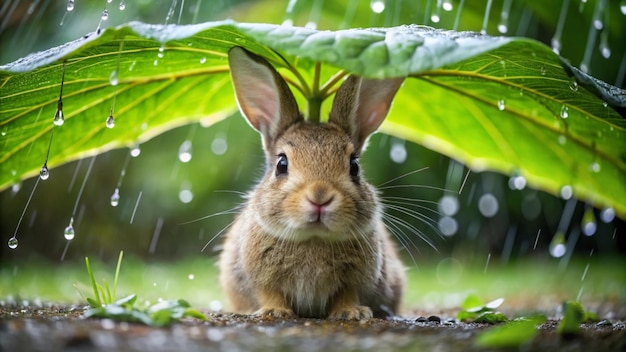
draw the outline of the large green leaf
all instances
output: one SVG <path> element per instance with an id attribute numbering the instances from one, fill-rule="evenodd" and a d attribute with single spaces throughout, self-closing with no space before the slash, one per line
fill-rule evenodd
<path id="1" fill-rule="evenodd" d="M 370 77 L 410 76 L 399 92 L 383 131 L 414 141 L 451 156 L 478 170 L 489 169 L 523 177 L 535 187 L 567 196 L 571 189 L 574 195 L 597 206 L 613 207 L 620 216 L 626 216 L 626 122 L 610 105 L 624 106 L 623 90 L 605 86 L 564 64 L 549 48 L 532 40 L 492 37 L 466 32 L 439 31 L 424 27 L 408 26 L 380 29 L 329 31 L 261 24 L 244 24 L 227 21 L 185 26 L 155 26 L 136 22 L 84 38 L 28 57 L 0 68 L 0 146 L 0 189 L 37 173 L 45 160 L 49 140 L 54 133 L 48 166 L 52 167 L 71 160 L 117 147 L 140 143 L 169 128 L 199 120 L 209 124 L 229 115 L 236 109 L 225 56 L 229 48 L 237 44 L 268 58 L 300 92 L 298 100 L 314 102 L 329 97 L 346 71 Z M 52 122 L 60 92 L 64 66 L 63 100 L 64 125 L 56 128 Z M 114 105 L 115 128 L 106 128 L 105 121 Z M 576 74 L 581 83 L 590 83 L 590 91 L 569 75 Z"/>

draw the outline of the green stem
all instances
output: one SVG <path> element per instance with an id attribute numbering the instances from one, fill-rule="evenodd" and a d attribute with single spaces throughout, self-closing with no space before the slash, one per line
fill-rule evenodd
<path id="1" fill-rule="evenodd" d="M 92 270 L 90 264 L 88 257 L 85 257 L 86 266 L 91 283 L 95 298 L 96 301 L 99 307 L 102 306 L 102 301 L 101 301 L 96 281 Z"/>
<path id="2" fill-rule="evenodd" d="M 114 275 L 113 290 L 112 299 L 116 299 L 117 296 L 116 295 L 117 284 L 123 256 L 123 251 L 120 251 L 116 268 L 115 277 Z"/>
<path id="3" fill-rule="evenodd" d="M 308 101 L 308 120 L 312 122 L 316 123 L 320 122 L 321 107 L 322 101 L 323 103 L 323 98 L 319 96 L 312 96 L 307 99 Z"/>

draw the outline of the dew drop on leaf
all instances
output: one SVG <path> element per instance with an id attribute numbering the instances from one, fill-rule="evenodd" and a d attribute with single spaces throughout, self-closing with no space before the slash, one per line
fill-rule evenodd
<path id="1" fill-rule="evenodd" d="M 595 161 L 597 162 L 593 162 L 590 166 L 590 170 L 595 173 L 596 173 L 600 172 L 601 168 L 599 162 Z"/>
<path id="2" fill-rule="evenodd" d="M 567 141 L 567 139 L 565 135 L 561 135 L 558 137 L 558 141 L 560 145 L 565 145 L 566 141 Z"/>
<path id="3" fill-rule="evenodd" d="M 109 115 L 106 120 L 105 124 L 107 128 L 111 129 L 114 128 L 115 124 L 115 120 L 113 116 L 114 115 Z"/>
<path id="4" fill-rule="evenodd" d="M 505 110 L 505 102 L 502 98 L 501 100 L 498 100 L 497 105 L 499 110 L 501 111 Z"/>
<path id="5" fill-rule="evenodd" d="M 120 196 L 119 192 L 119 188 L 116 188 L 110 199 L 110 203 L 112 207 L 117 207 L 119 204 Z"/>
<path id="6" fill-rule="evenodd" d="M 564 104 L 561 108 L 560 113 L 560 117 L 564 119 L 568 118 L 569 116 L 569 108 L 565 105 Z"/>
<path id="7" fill-rule="evenodd" d="M 118 70 L 116 69 L 112 71 L 109 77 L 109 81 L 112 86 L 115 86 L 119 84 Z"/>
<path id="8" fill-rule="evenodd" d="M 188 277 L 189 280 L 194 280 L 195 277 L 194 274 L 189 274 Z"/>
<path id="9" fill-rule="evenodd" d="M 13 237 L 11 237 L 8 241 L 8 247 L 11 249 L 16 249 L 18 246 L 18 242 L 17 238 Z"/>
<path id="10" fill-rule="evenodd" d="M 40 170 L 40 177 L 42 180 L 46 180 L 48 179 L 50 175 L 49 170 L 47 166 L 47 163 L 44 163 Z"/>
<path id="11" fill-rule="evenodd" d="M 546 69 L 545 65 L 543 65 L 540 67 L 540 71 L 541 75 L 546 75 Z"/>
<path id="12" fill-rule="evenodd" d="M 108 20 L 109 16 L 109 13 L 107 9 L 104 9 L 101 16 L 101 19 L 104 21 Z"/>
<path id="13" fill-rule="evenodd" d="M 202 57 L 204 58 L 200 59 L 200 64 L 202 64 L 206 63 L 206 57 Z"/>
<path id="14" fill-rule="evenodd" d="M 578 84 L 575 78 L 576 77 L 571 77 L 569 81 L 569 86 L 570 90 L 574 91 L 574 92 L 578 91 Z"/>

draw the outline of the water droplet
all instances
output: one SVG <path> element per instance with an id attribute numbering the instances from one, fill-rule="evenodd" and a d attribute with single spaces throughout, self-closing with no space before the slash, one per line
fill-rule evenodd
<path id="1" fill-rule="evenodd" d="M 18 246 L 18 242 L 17 238 L 13 237 L 11 237 L 8 241 L 8 247 L 11 249 L 16 249 Z"/>
<path id="2" fill-rule="evenodd" d="M 606 107 L 604 108 L 608 107 L 608 102 L 604 101 L 602 103 L 603 107 Z"/>
<path id="3" fill-rule="evenodd" d="M 44 163 L 40 170 L 40 177 L 42 180 L 46 180 L 48 179 L 50 175 L 49 170 L 47 166 L 47 163 Z"/>
<path id="4" fill-rule="evenodd" d="M 550 253 L 553 257 L 558 258 L 563 257 L 561 256 L 565 255 L 567 249 L 565 245 L 565 236 L 563 232 L 557 232 L 551 241 L 549 248 Z"/>
<path id="5" fill-rule="evenodd" d="M 119 188 L 116 188 L 110 199 L 110 203 L 112 207 L 117 207 L 119 204 L 120 196 L 119 192 Z"/>
<path id="6" fill-rule="evenodd" d="M 191 190 L 191 186 L 188 182 L 184 182 L 181 189 L 179 192 L 179 199 L 182 203 L 186 204 L 191 202 L 192 201 L 194 196 Z"/>
<path id="7" fill-rule="evenodd" d="M 394 162 L 398 164 L 404 163 L 405 162 L 407 158 L 407 154 L 408 154 L 405 146 L 403 143 L 399 143 L 395 142 L 397 143 L 392 143 L 390 150 L 390 159 Z"/>
<path id="8" fill-rule="evenodd" d="M 73 11 L 75 7 L 75 0 L 68 0 L 68 1 L 67 5 L 66 10 L 69 12 Z"/>
<path id="9" fill-rule="evenodd" d="M 125 2 L 124 0 L 121 0 L 119 4 L 119 9 L 120 11 L 124 11 L 126 7 Z"/>
<path id="10" fill-rule="evenodd" d="M 560 53 L 561 47 L 561 43 L 560 38 L 557 37 L 553 37 L 551 40 L 551 47 L 554 53 L 556 53 L 558 56 Z"/>
<path id="11" fill-rule="evenodd" d="M 386 6 L 384 1 L 380 0 L 372 0 L 370 3 L 370 7 L 373 12 L 376 13 L 382 13 L 385 9 Z"/>
<path id="12" fill-rule="evenodd" d="M 202 57 L 204 58 L 200 59 L 200 64 L 202 64 L 206 63 L 206 57 Z"/>
<path id="13" fill-rule="evenodd" d="M 104 21 L 108 20 L 109 16 L 109 13 L 107 9 L 104 9 L 101 16 L 102 21 Z"/>
<path id="14" fill-rule="evenodd" d="M 453 216 L 454 215 L 458 212 L 459 206 L 459 202 L 457 197 L 450 195 L 445 195 L 439 200 L 438 205 L 438 210 L 445 215 L 449 216 Z"/>
<path id="15" fill-rule="evenodd" d="M 53 123 L 54 125 L 58 126 L 62 126 L 64 123 L 64 115 L 62 109 L 63 108 L 57 108 L 57 109 L 54 116 Z"/>
<path id="16" fill-rule="evenodd" d="M 567 119 L 569 116 L 569 110 L 568 106 L 564 105 L 561 108 L 560 113 L 560 117 L 564 119 Z"/>
<path id="17" fill-rule="evenodd" d="M 541 75 L 546 75 L 546 69 L 545 65 L 541 65 L 540 70 Z"/>
<path id="18" fill-rule="evenodd" d="M 133 157 L 136 157 L 140 155 L 141 151 L 141 150 L 139 146 L 140 145 L 136 145 L 132 147 L 130 151 L 130 155 Z"/>
<path id="19" fill-rule="evenodd" d="M 112 114 L 108 116 L 105 123 L 106 127 L 110 129 L 114 128 L 115 124 L 115 120 Z"/>
<path id="20" fill-rule="evenodd" d="M 71 224 L 67 226 L 64 231 L 64 235 L 65 239 L 69 241 L 73 239 L 75 236 L 75 232 L 73 227 Z"/>
<path id="21" fill-rule="evenodd" d="M 457 221 L 453 218 L 449 216 L 444 216 L 439 220 L 438 224 L 438 228 L 442 235 L 447 236 L 449 237 L 454 235 L 458 230 L 458 225 Z"/>
<path id="22" fill-rule="evenodd" d="M 597 225 L 595 216 L 592 208 L 588 207 L 584 212 L 581 224 L 582 230 L 584 235 L 589 236 L 590 236 L 594 235 L 597 229 Z"/>
<path id="23" fill-rule="evenodd" d="M 508 183 L 509 187 L 513 190 L 522 190 L 524 189 L 526 185 L 526 181 L 525 177 L 521 176 L 514 176 L 509 179 Z"/>
<path id="24" fill-rule="evenodd" d="M 567 140 L 566 136 L 565 135 L 561 135 L 558 137 L 558 141 L 560 145 L 565 145 Z"/>
<path id="25" fill-rule="evenodd" d="M 569 86 L 570 90 L 574 91 L 574 92 L 578 91 L 578 84 L 575 78 L 576 77 L 571 77 L 569 81 Z"/>
<path id="26" fill-rule="evenodd" d="M 439 23 L 440 19 L 440 17 L 438 13 L 435 13 L 431 15 L 431 21 L 434 23 Z"/>
<path id="27" fill-rule="evenodd" d="M 189 274 L 188 277 L 189 280 L 194 280 L 195 277 L 194 274 Z"/>
<path id="28" fill-rule="evenodd" d="M 505 102 L 502 98 L 501 100 L 498 100 L 497 105 L 498 109 L 501 111 L 505 110 Z"/>
<path id="29" fill-rule="evenodd" d="M 571 186 L 567 185 L 564 185 L 560 190 L 560 197 L 566 200 L 572 198 L 573 194 L 573 190 Z"/>
<path id="30" fill-rule="evenodd" d="M 495 216 L 499 210 L 499 206 L 498 201 L 495 196 L 489 193 L 484 193 L 480 198 L 478 204 L 478 208 L 482 215 L 489 218 Z"/>
<path id="31" fill-rule="evenodd" d="M 499 32 L 503 34 L 506 34 L 508 30 L 508 21 L 504 20 L 502 20 L 498 25 L 497 27 Z"/>
<path id="32" fill-rule="evenodd" d="M 154 66 L 157 66 L 158 64 L 158 59 L 155 59 L 153 63 Z"/>
<path id="33" fill-rule="evenodd" d="M 601 220 L 605 223 L 609 223 L 614 220 L 615 216 L 615 212 L 613 208 L 609 207 L 601 211 L 600 216 Z"/>
<path id="34" fill-rule="evenodd" d="M 623 15 L 626 15 L 626 0 L 621 0 L 620 3 L 620 10 Z"/>
<path id="35" fill-rule="evenodd" d="M 317 23 L 313 21 L 310 21 L 305 24 L 305 28 L 310 29 L 316 29 L 317 27 Z"/>
<path id="36" fill-rule="evenodd" d="M 186 163 L 190 161 L 192 157 L 192 145 L 191 141 L 187 140 L 185 140 L 181 145 L 179 148 L 178 157 L 181 162 Z"/>
<path id="37" fill-rule="evenodd" d="M 119 84 L 118 70 L 116 69 L 112 71 L 109 77 L 109 81 L 112 86 L 115 86 Z"/>
<path id="38" fill-rule="evenodd" d="M 226 139 L 225 136 L 218 136 L 212 141 L 211 146 L 211 151 L 216 155 L 221 155 L 225 154 L 228 149 L 228 144 Z"/>
<path id="39" fill-rule="evenodd" d="M 114 0 L 107 0 L 107 3 L 110 3 Z"/>
<path id="40" fill-rule="evenodd" d="M 609 59 L 611 55 L 611 50 L 608 44 L 608 43 L 603 41 L 603 42 L 600 43 L 599 48 L 600 51 L 602 56 L 606 59 Z"/>
<path id="41" fill-rule="evenodd" d="M 164 56 L 164 49 L 165 51 L 164 45 L 161 45 L 158 50 L 157 56 L 160 58 L 163 58 Z"/>
<path id="42" fill-rule="evenodd" d="M 599 31 L 603 29 L 604 25 L 603 21 L 601 19 L 597 18 L 593 20 L 593 25 L 595 29 Z"/>
<path id="43" fill-rule="evenodd" d="M 593 172 L 597 173 L 601 170 L 601 166 L 600 166 L 599 162 L 595 161 L 590 166 L 590 170 Z"/>
<path id="44" fill-rule="evenodd" d="M 453 5 L 451 0 L 443 0 L 443 2 L 442 6 L 443 10 L 448 12 L 453 10 Z"/>

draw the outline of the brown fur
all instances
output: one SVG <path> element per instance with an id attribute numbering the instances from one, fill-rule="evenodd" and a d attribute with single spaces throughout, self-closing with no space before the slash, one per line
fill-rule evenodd
<path id="1" fill-rule="evenodd" d="M 360 175 L 350 176 L 350 161 L 352 156 L 360 154 L 367 138 L 383 120 L 401 80 L 378 82 L 391 87 L 392 92 L 377 93 L 381 101 L 366 118 L 355 116 L 362 98 L 358 94 L 371 88 L 376 81 L 366 82 L 357 77 L 350 77 L 339 90 L 328 123 L 315 124 L 302 121 L 291 93 L 275 70 L 264 60 L 235 47 L 230 54 L 231 71 L 239 105 L 249 122 L 261 132 L 268 163 L 267 171 L 257 187 L 250 193 L 246 204 L 227 234 L 220 260 L 220 281 L 232 310 L 239 312 L 265 314 L 281 317 L 294 316 L 339 319 L 365 319 L 396 314 L 400 302 L 405 279 L 404 269 L 397 255 L 394 244 L 382 221 L 381 208 L 375 189 Z M 280 153 L 287 156 L 289 173 L 277 175 L 276 166 Z M 273 90 L 275 95 L 268 97 L 256 92 Z"/>

